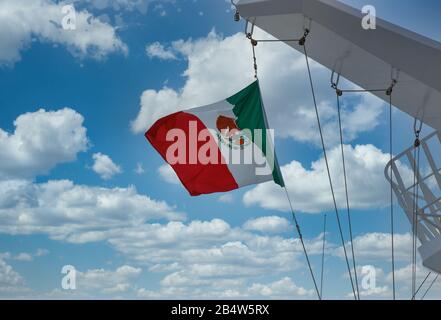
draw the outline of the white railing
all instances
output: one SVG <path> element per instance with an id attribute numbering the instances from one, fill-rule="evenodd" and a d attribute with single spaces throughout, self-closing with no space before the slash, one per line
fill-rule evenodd
<path id="1" fill-rule="evenodd" d="M 439 131 L 436 131 L 421 140 L 420 150 L 419 165 L 415 165 L 418 161 L 415 157 L 415 145 L 399 154 L 388 163 L 385 169 L 385 174 L 387 179 L 391 184 L 399 204 L 406 214 L 411 224 L 412 224 L 415 213 L 417 213 L 417 235 L 421 243 L 424 244 L 441 236 L 441 139 Z M 390 175 L 392 167 L 392 178 Z"/>

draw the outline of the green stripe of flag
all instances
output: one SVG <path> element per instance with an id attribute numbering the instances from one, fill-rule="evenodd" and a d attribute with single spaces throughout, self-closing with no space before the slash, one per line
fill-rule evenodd
<path id="1" fill-rule="evenodd" d="M 237 116 L 236 123 L 239 128 L 251 130 L 253 143 L 255 140 L 254 133 L 254 129 L 262 129 L 262 151 L 266 157 L 271 156 L 266 154 L 267 149 L 266 146 L 267 141 L 266 136 L 267 132 L 266 131 L 267 128 L 265 118 L 264 108 L 262 100 L 258 81 L 256 81 L 226 100 L 231 104 L 234 105 L 233 112 Z M 274 166 L 272 174 L 274 181 L 281 186 L 284 187 L 284 183 L 276 155 L 274 150 Z"/>

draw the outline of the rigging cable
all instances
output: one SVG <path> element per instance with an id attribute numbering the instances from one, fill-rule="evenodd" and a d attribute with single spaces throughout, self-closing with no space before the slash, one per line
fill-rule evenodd
<path id="1" fill-rule="evenodd" d="M 346 166 L 344 149 L 342 128 L 341 117 L 340 96 L 342 95 L 342 91 L 337 88 L 338 82 L 332 83 L 332 87 L 336 90 L 337 103 L 338 119 L 339 129 L 340 141 L 342 160 L 344 181 L 345 193 L 347 210 L 347 214 L 349 229 L 350 240 L 351 246 L 352 259 L 354 272 L 354 276 L 356 285 L 358 300 L 360 300 L 360 293 L 358 283 L 358 279 L 356 267 L 356 262 L 354 249 L 352 227 L 351 216 L 350 212 L 348 188 L 347 181 Z"/>
<path id="2" fill-rule="evenodd" d="M 418 288 L 413 296 L 413 298 L 414 300 L 416 296 L 426 281 L 431 274 L 432 272 L 430 271 L 426 276 Z"/>
<path id="3" fill-rule="evenodd" d="M 416 209 L 415 210 L 416 204 L 416 190 L 415 192 L 416 184 L 416 147 L 413 152 L 413 168 L 414 172 L 413 181 L 413 188 L 412 193 L 413 201 L 413 205 L 412 226 L 412 242 L 411 275 L 411 288 L 412 296 L 411 300 L 414 300 L 415 290 L 415 236 L 415 228 L 416 222 L 415 224 L 416 213 L 415 215 Z"/>
<path id="4" fill-rule="evenodd" d="M 340 219 L 335 196 L 327 155 L 323 136 L 317 104 L 316 100 L 315 93 L 309 62 L 306 45 L 306 38 L 309 33 L 309 29 L 305 29 L 304 35 L 299 41 L 299 45 L 303 47 L 305 56 L 309 79 L 316 115 L 319 130 L 324 157 L 326 165 L 329 182 L 332 195 L 335 212 L 341 240 L 345 258 L 349 276 L 351 283 L 354 299 L 357 300 L 357 295 L 355 289 L 354 282 L 348 257 L 344 238 Z"/>
<path id="5" fill-rule="evenodd" d="M 324 266 L 325 251 L 326 237 L 326 220 L 327 216 L 328 215 L 324 214 L 324 220 L 323 239 L 322 250 L 321 269 L 321 275 L 320 290 L 320 294 L 323 299 L 323 284 Z"/>
<path id="6" fill-rule="evenodd" d="M 287 187 L 286 188 L 286 184 L 283 188 L 286 194 L 291 212 L 293 221 L 295 225 L 302 248 L 305 257 L 307 262 L 308 267 L 314 286 L 318 299 L 320 300 L 322 299 L 321 294 L 318 288 L 317 281 L 316 281 L 312 267 L 307 250 L 304 242 L 302 233 L 291 201 Z M 255 48 L 257 45 L 258 41 L 252 38 L 252 33 L 246 33 L 246 37 L 250 40 L 251 43 L 253 56 L 254 74 L 255 79 L 258 81 L 258 73 L 257 60 Z M 265 117 L 265 121 L 267 121 L 265 110 L 263 110 Z"/>
<path id="7" fill-rule="evenodd" d="M 397 299 L 396 298 L 395 271 L 395 264 L 394 241 L 394 215 L 393 192 L 393 162 L 393 128 L 392 105 L 392 96 L 393 88 L 396 83 L 395 78 L 386 93 L 389 97 L 389 141 L 390 163 L 390 216 L 391 238 L 391 264 L 392 274 L 393 300 Z"/>
<path id="8" fill-rule="evenodd" d="M 421 300 L 424 300 L 425 297 L 432 287 L 438 278 L 439 276 L 439 274 L 437 274 L 435 278 L 433 280 L 430 285 L 421 298 Z"/>
<path id="9" fill-rule="evenodd" d="M 336 81 L 334 81 L 334 76 L 335 72 L 333 70 L 331 77 L 331 87 L 336 90 L 337 100 L 337 105 L 340 135 L 340 143 L 342 150 L 343 169 L 345 182 L 346 202 L 348 210 L 348 220 L 351 243 L 352 255 L 355 273 L 355 277 L 357 285 L 357 291 L 358 289 L 358 282 L 355 264 L 356 266 L 353 242 L 351 219 L 349 207 L 349 200 L 347 186 L 346 170 L 342 136 L 340 102 L 340 98 L 344 92 L 354 93 L 377 92 L 384 92 L 389 98 L 389 123 L 390 121 L 389 132 L 390 163 L 393 159 L 392 120 L 392 95 L 393 89 L 398 82 L 393 78 L 391 85 L 386 89 L 350 89 L 342 90 L 338 88 L 340 74 L 337 75 Z M 393 293 L 393 298 L 395 301 L 395 275 L 394 242 L 394 227 L 393 194 L 393 189 L 391 183 L 390 192 L 390 211 L 391 233 L 391 251 L 392 271 Z M 392 166 L 390 174 L 392 178 Z"/>
<path id="10" fill-rule="evenodd" d="M 415 139 L 414 143 L 413 166 L 414 173 L 413 196 L 413 206 L 414 212 L 412 222 L 412 232 L 413 230 L 412 244 L 412 300 L 416 299 L 415 298 L 416 290 L 416 277 L 417 269 L 416 271 L 417 249 L 417 242 L 418 220 L 418 214 L 419 183 L 419 179 L 420 151 L 420 147 L 421 143 L 419 137 L 422 127 L 422 123 L 421 121 L 419 127 L 417 127 L 417 118 L 415 118 L 414 127 Z"/>
<path id="11" fill-rule="evenodd" d="M 284 188 L 289 204 L 291 210 L 292 216 L 302 247 L 308 266 L 314 285 L 317 295 L 319 300 L 322 300 L 321 294 L 320 294 L 314 274 L 312 268 L 306 248 L 304 242 L 300 227 L 297 220 L 296 215 L 291 202 L 287 188 L 286 189 L 286 185 Z"/>

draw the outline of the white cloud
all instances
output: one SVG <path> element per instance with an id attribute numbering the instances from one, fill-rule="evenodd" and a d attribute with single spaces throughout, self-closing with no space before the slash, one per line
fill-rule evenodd
<path id="1" fill-rule="evenodd" d="M 362 266 L 357 266 L 360 284 L 360 295 L 365 299 L 392 299 L 393 295 L 392 288 L 392 272 L 385 273 L 383 269 L 372 265 L 367 265 L 371 267 L 371 269 L 366 271 L 363 275 L 362 270 Z M 410 264 L 400 266 L 396 264 L 395 275 L 395 279 L 396 295 L 397 299 L 409 300 L 412 294 L 411 292 L 412 274 L 412 265 Z M 416 282 L 417 288 L 422 284 L 421 288 L 416 296 L 416 300 L 420 299 L 436 275 L 432 272 L 424 284 L 423 283 L 424 278 L 428 275 L 429 270 L 423 267 L 419 258 L 418 257 L 416 268 Z M 441 283 L 437 282 L 432 288 L 429 297 L 439 297 L 441 293 Z M 363 285 L 363 276 L 370 276 L 369 280 Z M 347 298 L 352 299 L 354 293 L 350 292 L 346 294 Z M 342 276 L 346 279 L 348 279 L 347 272 Z M 375 268 L 375 273 L 371 273 L 372 268 Z M 379 263 L 385 259 L 378 260 Z M 390 266 L 388 266 L 387 270 L 390 270 Z"/>
<path id="2" fill-rule="evenodd" d="M 145 170 L 142 163 L 140 162 L 139 161 L 136 165 L 136 167 L 134 171 L 136 174 L 141 175 L 145 173 Z"/>
<path id="3" fill-rule="evenodd" d="M 410 286 L 412 279 L 412 264 L 409 264 L 395 270 L 395 280 L 396 282 L 400 282 L 406 284 Z M 421 283 L 425 276 L 427 275 L 428 269 L 427 269 L 421 265 L 420 261 L 417 261 L 416 270 L 417 275 L 418 279 L 417 278 L 417 283 Z M 392 282 L 392 272 L 390 272 L 386 277 L 387 282 Z"/>
<path id="4" fill-rule="evenodd" d="M 145 131 L 153 124 L 155 120 L 159 119 L 160 117 L 173 112 L 177 110 L 176 106 L 177 106 L 179 102 L 178 95 L 174 90 L 165 88 L 158 92 L 154 90 L 147 90 L 142 93 L 141 98 L 141 106 L 149 106 L 147 107 L 141 107 L 140 112 L 137 117 L 136 120 L 132 121 L 131 126 L 133 132 L 140 133 Z M 157 107 L 153 107 L 154 104 Z"/>
<path id="5" fill-rule="evenodd" d="M 291 225 L 287 219 L 277 216 L 266 216 L 268 217 L 263 217 L 247 220 L 244 225 L 244 229 L 272 233 L 278 233 L 287 231 Z"/>
<path id="6" fill-rule="evenodd" d="M 360 293 L 360 296 L 364 299 L 385 299 L 392 297 L 392 293 L 389 287 L 385 282 L 385 274 L 382 268 L 372 265 L 357 265 L 357 273 L 359 284 L 358 288 Z M 346 294 L 346 298 L 353 300 L 352 299 L 354 298 L 352 290 Z M 342 277 L 345 281 L 349 281 L 349 276 L 347 272 L 345 272 Z M 353 268 L 351 268 L 352 272 L 352 275 L 354 275 Z"/>
<path id="7" fill-rule="evenodd" d="M 130 12 L 137 11 L 145 15 L 148 12 L 149 8 L 152 4 L 156 4 L 154 9 L 162 14 L 161 10 L 163 7 L 162 3 L 172 2 L 175 0 L 88 0 L 88 1 L 93 9 L 102 10 L 110 9 L 116 11 L 125 11 Z"/>
<path id="8" fill-rule="evenodd" d="M 71 183 L 58 181 L 28 186 L 29 189 L 46 189 L 38 192 L 14 191 L 15 197 L 8 197 L 8 188 L 0 187 L 0 194 L 5 195 L 0 200 L 0 232 L 16 234 L 41 233 L 48 234 L 52 239 L 80 243 L 95 241 L 106 241 L 125 257 L 137 265 L 145 265 L 151 273 L 165 273 L 156 290 L 149 288 L 138 289 L 135 283 L 140 274 L 140 269 L 128 266 L 114 270 L 97 269 L 80 272 L 78 283 L 82 287 L 74 297 L 95 297 L 100 294 L 115 296 L 136 293 L 141 298 L 200 298 L 204 297 L 221 298 L 312 298 L 311 285 L 305 288 L 298 285 L 298 281 L 303 281 L 304 260 L 299 240 L 274 236 L 264 236 L 239 228 L 232 227 L 225 221 L 218 219 L 185 223 L 174 221 L 164 224 L 148 222 L 156 210 L 156 217 L 173 217 L 177 214 L 168 207 L 125 189 L 110 189 L 76 186 Z M 311 256 L 321 254 L 321 238 L 306 239 L 306 245 Z M 368 250 L 379 251 L 378 246 L 362 246 L 356 237 L 355 241 L 362 253 Z M 270 275 L 280 279 L 267 284 L 261 277 Z M 294 272 L 302 276 L 295 280 L 286 277 Z M 375 297 L 382 293 L 371 293 L 369 297 Z M 128 204 L 138 198 L 139 204 Z M 401 242 L 401 238 L 397 234 L 397 242 Z M 53 293 L 58 297 L 63 293 Z M 398 257 L 401 249 L 397 247 Z"/>
<path id="9" fill-rule="evenodd" d="M 291 278 L 287 277 L 269 284 L 254 283 L 249 289 L 250 294 L 274 299 L 291 299 L 294 297 L 312 297 L 315 291 L 311 290 L 307 290 L 303 287 L 299 287 L 293 282 Z"/>
<path id="10" fill-rule="evenodd" d="M 226 193 L 224 194 L 220 196 L 219 195 L 218 201 L 222 203 L 230 204 L 234 202 L 234 198 L 232 194 L 230 193 Z"/>
<path id="11" fill-rule="evenodd" d="M 285 274 L 304 267 L 302 249 L 298 239 L 286 238 L 275 236 L 263 236 L 252 233 L 239 228 L 233 228 L 223 220 L 215 219 L 211 221 L 193 221 L 187 224 L 179 222 L 170 222 L 166 225 L 154 224 L 147 225 L 127 232 L 116 233 L 109 241 L 118 251 L 140 263 L 148 265 L 151 272 L 168 273 L 161 281 L 162 295 L 172 292 L 180 296 L 197 297 L 200 291 L 205 293 L 216 288 L 214 282 L 221 281 L 243 280 L 245 283 L 263 276 Z M 321 240 L 317 239 L 305 240 L 310 255 L 321 254 Z M 145 296 L 154 294 L 148 290 L 141 293 Z"/>
<path id="12" fill-rule="evenodd" d="M 185 85 L 178 90 L 165 87 L 158 91 L 149 89 L 144 91 L 141 98 L 139 115 L 130 123 L 133 133 L 143 133 L 161 116 L 180 110 L 212 103 L 226 98 L 244 87 L 253 80 L 252 54 L 249 42 L 241 32 L 224 38 L 212 30 L 205 38 L 175 41 L 167 51 L 183 55 L 188 61 L 188 66 L 184 73 Z M 276 137 L 290 137 L 302 142 L 311 142 L 317 146 L 320 141 L 307 77 L 304 56 L 282 43 L 260 44 L 257 48 L 257 54 L 261 87 L 270 123 L 276 130 Z M 362 132 L 369 131 L 376 127 L 381 113 L 382 101 L 365 93 L 364 95 L 352 95 L 351 103 L 345 103 L 346 94 L 343 98 L 342 109 L 343 128 L 346 141 L 356 138 Z M 327 143 L 334 144 L 339 140 L 336 117 L 335 92 L 331 90 L 329 85 L 330 71 L 311 62 L 315 80 L 321 118 Z M 257 29 L 256 37 L 264 38 L 270 37 Z"/>
<path id="13" fill-rule="evenodd" d="M 256 283 L 255 278 L 270 274 L 276 276 L 303 267 L 301 246 L 298 239 L 262 236 L 237 228 L 233 228 L 223 220 L 181 222 L 171 221 L 165 224 L 148 221 L 154 219 L 177 219 L 183 217 L 164 203 L 155 201 L 145 196 L 138 195 L 134 189 L 113 189 L 78 186 L 68 181 L 52 181 L 41 184 L 34 184 L 24 181 L 2 181 L 0 187 L 0 232 L 10 234 L 47 234 L 51 239 L 76 243 L 83 243 L 97 241 L 106 241 L 125 257 L 137 265 L 146 265 L 150 272 L 166 273 L 160 282 L 161 290 L 154 292 L 148 289 L 141 290 L 140 295 L 153 297 L 157 295 L 177 297 L 179 293 L 185 292 L 182 297 L 199 297 L 206 287 L 213 291 L 213 296 L 232 297 L 237 293 L 232 288 L 233 283 L 243 284 L 240 295 L 249 295 L 246 289 L 249 282 Z M 118 277 L 119 280 L 105 280 L 115 274 L 99 269 L 80 274 L 78 285 L 85 286 L 85 293 L 95 297 L 97 293 L 108 294 L 127 294 L 134 290 L 131 282 Z M 311 255 L 320 253 L 321 242 L 315 239 L 306 242 Z M 54 292 L 54 297 L 59 297 L 61 293 Z"/>
<path id="14" fill-rule="evenodd" d="M 368 298 L 372 297 L 376 299 L 380 298 L 381 297 L 390 298 L 391 296 L 391 292 L 388 286 L 377 286 L 373 288 L 364 289 L 360 290 L 360 296 L 363 297 Z"/>
<path id="15" fill-rule="evenodd" d="M 347 174 L 350 206 L 354 209 L 371 208 L 384 206 L 388 204 L 388 193 L 389 187 L 384 175 L 384 168 L 389 159 L 389 155 L 384 153 L 372 145 L 358 145 L 354 147 L 345 144 L 345 155 Z M 323 157 L 311 164 L 310 170 L 303 167 L 301 163 L 295 160 L 281 168 L 295 209 L 300 211 L 314 213 L 329 210 L 333 208 L 329 182 Z M 269 183 L 261 184 L 246 192 L 243 199 L 246 205 L 257 204 L 267 209 L 288 210 L 288 205 L 286 197 L 281 188 L 270 181 Z M 346 207 L 342 164 L 340 146 L 328 151 L 328 159 L 337 202 L 340 208 Z"/>
<path id="16" fill-rule="evenodd" d="M 143 269 L 133 267 L 128 265 L 124 265 L 114 270 L 96 269 L 88 270 L 84 272 L 77 272 L 77 286 L 80 292 L 90 292 L 95 295 L 98 293 L 107 294 L 117 294 L 125 292 L 134 287 L 134 282 L 140 275 Z"/>
<path id="17" fill-rule="evenodd" d="M 67 180 L 51 181 L 45 183 L 35 184 L 28 181 L 10 180 L 8 181 L 0 181 L 0 232 L 10 234 L 22 234 L 43 233 L 47 234 L 53 239 L 79 243 L 106 240 L 116 228 L 126 228 L 141 225 L 148 220 L 165 219 L 182 219 L 183 215 L 164 202 L 154 200 L 146 196 L 138 194 L 134 187 L 122 188 L 105 188 L 76 185 L 72 182 Z"/>
<path id="18" fill-rule="evenodd" d="M 0 253 L 0 259 L 7 259 L 25 262 L 29 262 L 34 260 L 34 258 L 42 257 L 48 255 L 49 253 L 50 252 L 46 249 L 38 249 L 35 253 L 31 253 L 23 252 L 14 255 L 9 252 Z"/>
<path id="19" fill-rule="evenodd" d="M 28 253 L 19 253 L 18 255 L 14 257 L 15 260 L 20 261 L 32 261 L 33 259 L 32 255 Z"/>
<path id="20" fill-rule="evenodd" d="M 383 261 L 391 258 L 391 237 L 390 233 L 385 233 L 373 232 L 360 235 L 354 238 L 354 247 L 357 259 Z M 410 250 L 412 241 L 412 237 L 409 233 L 401 234 L 396 233 L 394 236 L 394 255 L 396 261 L 407 261 L 411 258 L 411 254 Z M 343 258 L 343 249 L 341 247 L 335 249 L 335 253 Z M 350 246 L 349 242 L 346 246 Z"/>
<path id="21" fill-rule="evenodd" d="M 36 257 L 42 257 L 47 255 L 51 252 L 50 251 L 46 249 L 40 249 L 42 248 L 38 249 L 34 255 Z"/>
<path id="22" fill-rule="evenodd" d="M 395 270 L 395 278 L 396 284 L 399 289 L 400 295 L 402 298 L 407 300 L 411 298 L 412 294 L 412 264 L 409 264 Z M 424 294 L 429 287 L 431 283 L 435 278 L 437 274 L 435 272 L 431 272 L 431 273 L 423 284 L 423 282 L 426 277 L 431 270 L 428 269 L 423 266 L 422 265 L 418 255 L 417 259 L 416 270 L 416 290 L 422 284 L 420 289 L 415 296 L 417 300 L 421 299 Z M 431 299 L 439 299 L 441 292 L 441 282 L 436 280 L 434 284 L 428 293 L 425 298 L 426 300 Z M 392 283 L 392 271 L 386 277 L 386 282 L 390 284 Z"/>
<path id="23" fill-rule="evenodd" d="M 164 48 L 164 46 L 158 42 L 154 42 L 146 47 L 146 54 L 151 58 L 157 58 L 161 60 L 176 60 L 177 58 L 175 54 L 172 50 Z"/>
<path id="24" fill-rule="evenodd" d="M 172 184 L 179 184 L 180 182 L 175 172 L 170 165 L 166 164 L 162 164 L 158 169 L 158 173 L 161 178 L 162 179 L 166 182 Z"/>
<path id="25" fill-rule="evenodd" d="M 0 169 L 0 179 L 13 178 L 33 178 L 37 175 L 46 173 L 58 164 L 68 162 L 75 160 L 78 152 L 85 151 L 88 146 L 88 139 L 86 135 L 86 129 L 83 125 L 84 118 L 74 110 L 67 108 L 56 111 L 48 111 L 41 109 L 35 112 L 26 113 L 19 116 L 14 122 L 15 130 L 12 134 L 0 129 Z"/>
<path id="26" fill-rule="evenodd" d="M 72 55 L 80 58 L 91 57 L 97 59 L 101 59 L 113 52 L 120 52 L 127 54 L 128 48 L 117 36 L 114 28 L 110 25 L 101 21 L 85 10 L 76 12 L 76 30 L 64 30 L 61 26 L 62 20 L 65 15 L 62 11 L 63 3 L 55 3 L 50 0 L 2 0 L 0 4 L 0 65 L 4 64 L 11 65 L 21 59 L 21 51 L 29 47 L 34 39 L 44 42 L 65 45 Z"/>
<path id="27" fill-rule="evenodd" d="M 115 164 L 109 156 L 101 153 L 96 153 L 92 155 L 94 162 L 94 163 L 92 167 L 93 171 L 97 173 L 102 179 L 107 180 L 111 179 L 114 175 L 119 174 L 123 171 L 122 170 L 121 167 Z"/>
<path id="28" fill-rule="evenodd" d="M 143 288 L 139 289 L 137 293 L 139 297 L 150 299 L 175 299 L 179 298 L 204 299 L 210 298 L 215 299 L 305 299 L 309 298 L 314 295 L 314 290 L 308 290 L 302 287 L 296 285 L 292 279 L 288 277 L 284 277 L 278 280 L 268 283 L 252 282 L 249 284 L 242 279 L 215 280 L 198 280 L 196 281 L 189 276 L 183 273 L 176 273 L 166 279 L 167 280 L 162 282 L 159 290 L 154 291 Z"/>
<path id="29" fill-rule="evenodd" d="M 0 296 L 4 296 L 9 297 L 15 294 L 24 292 L 28 290 L 25 286 L 25 282 L 23 277 L 18 273 L 0 257 Z"/>
<path id="30" fill-rule="evenodd" d="M 39 292 L 37 296 L 35 292 L 22 296 L 27 299 L 51 299 L 74 300 L 79 299 L 83 300 L 92 299 L 121 299 L 129 297 L 137 290 L 137 284 L 142 273 L 142 269 L 125 264 L 113 270 L 102 268 L 90 269 L 83 271 L 76 269 L 76 290 L 63 290 L 58 288 L 48 292 Z"/>

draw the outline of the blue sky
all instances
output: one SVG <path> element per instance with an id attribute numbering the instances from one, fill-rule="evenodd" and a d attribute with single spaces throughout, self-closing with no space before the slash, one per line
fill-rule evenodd
<path id="1" fill-rule="evenodd" d="M 222 0 L 193 0 L 157 1 L 139 0 L 75 1 L 79 29 L 72 31 L 62 30 L 51 22 L 62 18 L 61 7 L 67 3 L 47 0 L 20 1 L 0 0 L 0 10 L 7 18 L 0 27 L 0 191 L 0 298 L 274 298 L 314 299 L 314 292 L 282 193 L 272 183 L 236 190 L 227 195 L 217 194 L 191 198 L 141 134 L 156 117 L 184 108 L 208 104 L 229 96 L 253 80 L 249 45 L 243 34 L 243 23 L 234 23 L 229 2 Z M 346 272 L 323 164 L 315 124 L 311 119 L 312 103 L 308 90 L 303 57 L 280 43 L 270 48 L 258 48 L 259 68 L 263 95 L 271 123 L 275 128 L 278 154 L 312 259 L 315 273 L 319 276 L 323 214 L 328 216 L 324 298 L 347 298 L 351 291 Z M 349 166 L 353 224 L 358 267 L 373 265 L 377 271 L 377 289 L 365 290 L 365 298 L 391 298 L 389 231 L 388 187 L 382 174 L 388 156 L 388 138 L 387 106 L 367 94 L 344 97 L 345 140 Z M 372 1 L 380 17 L 438 40 L 440 23 L 436 16 L 440 6 L 437 1 Z M 327 142 L 336 180 L 339 176 L 334 93 L 329 89 L 329 71 L 315 64 L 313 70 L 317 82 Z M 397 259 L 399 297 L 408 299 L 410 280 L 407 270 L 410 260 L 409 224 L 402 210 L 396 205 Z M 402 151 L 412 143 L 413 119 L 397 110 L 393 115 L 396 125 L 395 148 Z M 72 264 L 78 272 L 77 290 L 68 291 L 61 288 L 61 268 Z M 366 2 L 347 0 L 348 4 L 360 8 Z M 357 127 L 350 126 L 349 119 L 360 121 Z M 424 278 L 426 270 L 420 267 L 419 276 Z M 345 237 L 348 241 L 347 224 L 344 217 Z"/>

